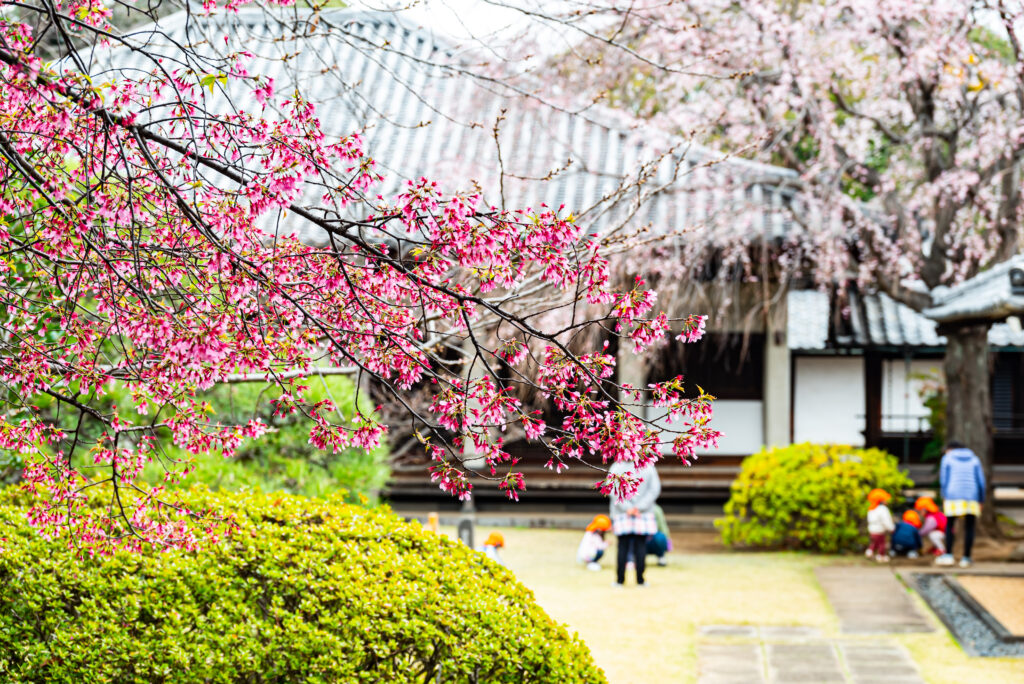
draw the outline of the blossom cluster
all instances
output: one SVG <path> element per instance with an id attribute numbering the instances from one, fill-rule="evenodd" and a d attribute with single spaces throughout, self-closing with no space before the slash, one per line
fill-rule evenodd
<path id="1" fill-rule="evenodd" d="M 225 524 L 182 504 L 171 490 L 143 483 L 143 468 L 158 461 L 171 481 L 188 475 L 192 461 L 161 457 L 161 445 L 172 443 L 187 455 L 215 451 L 229 458 L 246 439 L 257 439 L 269 429 L 261 421 L 222 425 L 202 393 L 237 378 L 265 381 L 281 390 L 274 407 L 279 414 L 301 413 L 310 423 L 310 442 L 316 449 L 376 448 L 388 429 L 371 414 L 340 421 L 332 401 L 307 402 L 303 379 L 319 364 L 355 368 L 402 399 L 402 392 L 428 384 L 433 391 L 429 414 L 413 417 L 438 437 L 428 445 L 431 478 L 455 497 L 469 497 L 471 486 L 463 461 L 479 458 L 512 500 L 527 486 L 499 435 L 513 425 L 550 449 L 556 470 L 585 457 L 645 465 L 660 459 L 664 442 L 682 457 L 711 441 L 709 396 L 685 399 L 679 379 L 644 390 L 691 426 L 668 437 L 621 406 L 608 393 L 616 359 L 605 352 L 581 352 L 485 295 L 515 289 L 528 280 L 607 310 L 604 319 L 642 350 L 664 338 L 670 326 L 665 314 L 654 314 L 655 294 L 638 284 L 627 294 L 612 291 L 609 263 L 570 213 L 546 206 L 506 211 L 483 205 L 478 193 L 445 193 L 437 182 L 420 177 L 392 200 L 367 198 L 381 178 L 358 135 L 328 140 L 312 105 L 296 94 L 280 99 L 271 82 L 246 73 L 243 54 L 211 75 L 164 66 L 102 84 L 63 65 L 58 69 L 34 56 L 29 26 L 2 19 L 0 47 L 0 145 L 8 162 L 0 166 L 0 323 L 5 339 L 0 378 L 11 398 L 0 424 L 0 447 L 25 455 L 25 486 L 39 495 L 30 520 L 47 534 L 60 535 L 97 553 L 152 544 L 190 549 L 223 533 Z M 477 355 L 500 360 L 551 400 L 564 417 L 557 429 L 523 410 L 515 383 L 489 369 L 476 376 L 447 368 L 438 341 L 474 342 Z M 220 113 L 207 108 L 203 89 L 221 82 L 250 96 L 256 107 Z M 327 246 L 316 246 L 274 227 L 284 217 L 304 221 L 326 235 Z M 497 318 L 515 334 L 488 347 L 481 332 Z M 93 506 L 86 489 L 107 490 L 110 505 Z M 100 23 L 104 13 L 92 2 L 77 6 Z M 128 394 L 117 406 L 105 399 L 116 386 Z M 685 340 L 699 340 L 701 324 L 689 322 Z"/>
<path id="2" fill-rule="evenodd" d="M 687 177 L 692 201 L 704 205 L 707 195 L 732 198 L 703 218 L 704 239 L 674 245 L 681 258 L 657 260 L 665 275 L 645 274 L 658 285 L 716 274 L 719 280 L 811 276 L 824 287 L 852 285 L 879 289 L 916 310 L 930 307 L 929 292 L 964 280 L 1017 252 L 1024 213 L 1024 195 L 1017 175 L 1024 160 L 1024 62 L 1019 35 L 1024 19 L 1021 3 L 911 0 L 830 0 L 792 5 L 752 0 L 699 0 L 682 4 L 647 0 L 633 3 L 597 2 L 589 7 L 586 34 L 565 62 L 558 62 L 559 73 L 572 73 L 573 91 L 582 102 L 600 94 L 662 130 L 715 148 L 720 160 L 741 156 L 766 164 L 759 168 L 731 167 L 727 174 L 698 166 Z M 630 258 L 640 264 L 656 261 L 640 251 Z M 756 251 L 766 241 L 774 242 L 767 258 Z M 552 14 L 571 27 L 576 17 Z M 764 201 L 772 185 L 784 191 Z"/>

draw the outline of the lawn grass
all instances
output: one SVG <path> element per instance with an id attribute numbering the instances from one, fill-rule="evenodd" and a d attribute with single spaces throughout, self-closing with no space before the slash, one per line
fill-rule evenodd
<path id="1" fill-rule="evenodd" d="M 579 532 L 555 530 L 505 529 L 504 561 L 533 593 L 550 615 L 583 637 L 612 684 L 639 684 L 696 681 L 696 648 L 698 627 L 711 624 L 800 625 L 819 627 L 826 637 L 839 637 L 839 623 L 814 575 L 814 566 L 836 562 L 838 558 L 798 553 L 761 553 L 731 552 L 670 555 L 670 566 L 648 568 L 648 588 L 636 588 L 629 577 L 626 589 L 611 588 L 615 573 L 608 561 L 601 572 L 589 572 L 573 562 Z M 907 647 L 929 682 L 1024 683 L 1024 660 L 968 658 L 941 626 L 935 633 L 891 636 Z"/>

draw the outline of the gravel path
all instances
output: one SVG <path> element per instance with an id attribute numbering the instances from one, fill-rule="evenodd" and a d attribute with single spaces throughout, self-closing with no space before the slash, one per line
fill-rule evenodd
<path id="1" fill-rule="evenodd" d="M 938 574 L 914 574 L 912 576 L 920 594 L 947 626 L 966 652 L 975 656 L 1000 657 L 1024 657 L 1024 642 L 1002 642 L 985 623 L 967 607 L 945 582 L 943 576 Z"/>

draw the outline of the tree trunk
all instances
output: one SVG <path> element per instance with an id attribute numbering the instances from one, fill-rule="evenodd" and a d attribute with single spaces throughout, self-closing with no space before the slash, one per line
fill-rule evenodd
<path id="1" fill-rule="evenodd" d="M 953 328 L 945 328 L 940 331 L 947 339 L 944 366 L 947 388 L 947 440 L 961 442 L 976 453 L 981 460 L 987 484 L 986 501 L 982 511 L 981 527 L 991 533 L 997 532 L 993 493 L 993 426 L 991 392 L 991 365 L 988 344 L 988 332 L 991 324 L 983 323 Z"/>

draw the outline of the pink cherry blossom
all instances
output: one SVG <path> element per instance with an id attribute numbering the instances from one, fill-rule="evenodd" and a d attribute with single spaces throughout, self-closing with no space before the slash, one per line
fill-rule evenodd
<path id="1" fill-rule="evenodd" d="M 36 55 L 30 26 L 8 18 L 0 19 L 0 149 L 0 236 L 3 246 L 0 326 L 7 346 L 0 371 L 8 398 L 0 425 L 0 447 L 24 455 L 24 487 L 38 495 L 28 518 L 41 531 L 96 554 L 144 545 L 190 549 L 230 533 L 231 523 L 208 511 L 191 510 L 169 488 L 148 486 L 139 476 L 148 463 L 162 465 L 167 483 L 182 481 L 195 467 L 190 455 L 215 451 L 230 458 L 245 440 L 258 439 L 270 429 L 261 421 L 221 424 L 203 392 L 224 383 L 256 380 L 275 388 L 274 411 L 308 420 L 310 444 L 320 450 L 375 449 L 389 427 L 364 411 L 345 421 L 331 401 L 313 402 L 307 395 L 309 377 L 344 369 L 384 388 L 399 405 L 414 391 L 430 392 L 429 410 L 408 409 L 431 459 L 430 476 L 442 490 L 464 500 L 474 488 L 462 461 L 482 459 L 488 465 L 473 477 L 490 477 L 514 501 L 527 487 L 501 436 L 514 428 L 549 451 L 560 472 L 575 459 L 650 465 L 671 449 L 682 457 L 715 439 L 707 426 L 711 397 L 685 398 L 680 378 L 632 391 L 632 399 L 654 398 L 682 420 L 683 429 L 666 433 L 620 406 L 614 390 L 615 356 L 568 342 L 564 329 L 495 296 L 526 284 L 543 289 L 565 310 L 590 307 L 579 327 L 616 331 L 642 352 L 677 323 L 655 309 L 657 297 L 638 280 L 629 292 L 616 292 L 598 242 L 563 206 L 500 210 L 483 205 L 477 192 L 448 191 L 435 179 L 419 178 L 391 200 L 371 195 L 382 178 L 358 134 L 331 139 L 322 130 L 315 107 L 298 93 L 276 93 L 272 81 L 248 74 L 246 53 L 234 54 L 210 74 L 153 58 L 152 70 L 99 83 L 69 61 L 46 63 Z M 106 4 L 74 1 L 59 5 L 60 19 L 106 44 L 117 38 Z M 549 425 L 522 406 L 528 390 L 547 397 L 562 415 L 561 425 Z M 247 95 L 225 113 L 207 107 L 208 94 L 239 87 Z M 241 2 L 205 0 L 203 12 L 236 11 Z M 304 242 L 295 236 L 297 223 L 317 231 L 324 241 Z M 603 491 L 628 491 L 630 483 L 613 477 L 598 486 Z M 685 321 L 685 340 L 697 340 L 703 322 Z M 472 349 L 458 364 L 445 354 L 448 348 Z M 168 443 L 186 456 L 164 455 Z"/>

